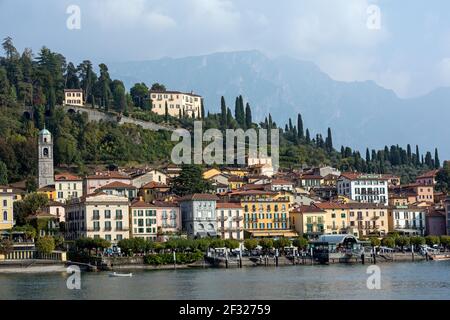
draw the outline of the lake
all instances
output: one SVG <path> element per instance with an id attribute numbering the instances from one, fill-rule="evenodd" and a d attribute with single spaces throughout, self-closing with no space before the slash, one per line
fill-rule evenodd
<path id="1" fill-rule="evenodd" d="M 450 299 L 450 261 L 430 261 L 426 262 L 385 263 L 377 265 L 381 272 L 381 289 L 367 289 L 367 280 L 370 275 L 366 273 L 368 265 L 345 265 L 341 264 L 331 265 L 267 267 L 253 267 L 238 269 L 197 269 L 175 270 L 133 270 L 133 278 L 117 278 L 109 277 L 107 272 L 81 274 L 81 290 L 67 290 L 66 282 L 69 275 L 65 273 L 29 274 L 0 274 L 0 299 L 171 299 L 284 299 Z"/>

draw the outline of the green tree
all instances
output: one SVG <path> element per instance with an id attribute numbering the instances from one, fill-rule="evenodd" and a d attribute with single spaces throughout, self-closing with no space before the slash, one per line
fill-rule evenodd
<path id="1" fill-rule="evenodd" d="M 49 236 L 39 237 L 36 243 L 36 247 L 38 252 L 45 254 L 49 254 L 53 252 L 55 249 L 55 241 L 53 237 Z"/>
<path id="2" fill-rule="evenodd" d="M 370 237 L 369 240 L 370 240 L 371 246 L 376 247 L 380 246 L 381 244 L 381 240 L 379 238 L 375 237 Z"/>
<path id="3" fill-rule="evenodd" d="M 443 248 L 448 249 L 450 246 L 450 236 L 445 235 L 441 235 L 443 236 L 440 236 L 440 243 L 445 247 Z"/>
<path id="4" fill-rule="evenodd" d="M 252 120 L 252 115 L 251 108 L 249 104 L 249 103 L 246 104 L 245 115 L 245 122 L 246 128 L 251 128 L 253 123 Z"/>
<path id="5" fill-rule="evenodd" d="M 251 251 L 255 249 L 258 245 L 258 241 L 255 239 L 245 239 L 244 242 L 244 246 L 247 250 Z"/>
<path id="6" fill-rule="evenodd" d="M 410 238 L 410 243 L 412 246 L 413 244 L 415 248 L 419 248 L 418 247 L 425 244 L 425 238 L 419 236 L 415 236 Z"/>
<path id="7" fill-rule="evenodd" d="M 405 236 L 400 236 L 396 238 L 395 239 L 395 244 L 400 247 L 401 247 L 402 252 L 404 247 L 409 245 L 410 241 L 410 238 Z"/>
<path id="8" fill-rule="evenodd" d="M 6 164 L 2 161 L 0 159 L 0 185 L 2 185 L 4 186 L 8 184 L 8 170 Z"/>
<path id="9" fill-rule="evenodd" d="M 283 250 L 285 246 L 286 247 L 290 247 L 292 245 L 292 241 L 287 238 L 281 237 L 273 242 L 273 244 L 275 248 Z"/>
<path id="10" fill-rule="evenodd" d="M 437 245 L 440 243 L 440 238 L 437 236 L 429 235 L 425 237 L 425 240 L 426 244 L 430 246 Z"/>
<path id="11" fill-rule="evenodd" d="M 132 100 L 136 108 L 137 107 L 145 110 L 149 110 L 148 107 L 148 103 L 146 106 L 145 101 L 148 100 L 148 94 L 149 90 L 146 84 L 142 82 L 143 83 L 136 83 L 130 90 L 130 94 L 132 98 Z"/>
<path id="12" fill-rule="evenodd" d="M 274 247 L 274 244 L 272 239 L 268 238 L 264 238 L 260 240 L 259 239 L 259 244 L 265 252 L 266 252 Z"/>
<path id="13" fill-rule="evenodd" d="M 122 113 L 127 111 L 127 104 L 125 87 L 122 81 L 118 80 L 114 80 L 111 85 L 111 89 L 115 111 Z"/>
<path id="14" fill-rule="evenodd" d="M 175 194 L 182 196 L 197 193 L 204 193 L 210 191 L 212 188 L 211 183 L 203 178 L 202 167 L 198 165 L 184 164 L 181 169 L 179 176 L 173 179 L 172 184 L 172 189 Z"/>
<path id="15" fill-rule="evenodd" d="M 391 237 L 387 237 L 382 239 L 382 245 L 390 248 L 394 248 L 395 244 L 395 239 Z"/>
<path id="16" fill-rule="evenodd" d="M 438 149 L 436 147 L 435 149 L 435 157 L 434 159 L 435 169 L 439 169 L 440 167 L 440 162 L 438 153 Z"/>
<path id="17" fill-rule="evenodd" d="M 112 99 L 111 84 L 111 79 L 109 75 L 108 67 L 104 64 L 102 62 L 99 66 L 100 71 L 100 75 L 97 81 L 96 86 L 95 95 L 99 98 L 100 102 L 100 106 L 105 108 L 106 111 L 108 111 L 111 104 Z"/>
<path id="18" fill-rule="evenodd" d="M 9 239 L 4 239 L 0 241 L 0 254 L 5 255 L 7 255 L 12 252 L 14 248 L 13 246 L 13 242 Z"/>
<path id="19" fill-rule="evenodd" d="M 303 237 L 299 237 L 295 239 L 294 238 L 293 245 L 297 247 L 303 250 L 307 248 L 308 246 L 308 240 Z"/>
<path id="20" fill-rule="evenodd" d="M 158 83 L 154 83 L 151 87 L 151 90 L 154 91 L 164 92 L 166 91 L 166 87 L 162 84 Z"/>

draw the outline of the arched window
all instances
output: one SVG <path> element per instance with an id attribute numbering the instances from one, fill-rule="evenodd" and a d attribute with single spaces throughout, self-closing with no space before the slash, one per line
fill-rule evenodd
<path id="1" fill-rule="evenodd" d="M 3 216 L 3 221 L 7 221 L 8 219 L 8 215 L 7 211 L 4 211 Z"/>
<path id="2" fill-rule="evenodd" d="M 49 156 L 49 152 L 48 148 L 44 148 L 43 150 L 43 154 L 46 158 L 47 157 Z"/>

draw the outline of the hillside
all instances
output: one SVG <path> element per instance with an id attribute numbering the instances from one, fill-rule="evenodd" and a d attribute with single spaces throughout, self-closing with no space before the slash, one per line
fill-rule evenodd
<path id="1" fill-rule="evenodd" d="M 334 128 L 336 145 L 350 145 L 363 152 L 367 146 L 381 149 L 384 145 L 399 144 L 423 145 L 432 151 L 436 146 L 446 158 L 450 158 L 450 146 L 447 142 L 450 132 L 447 120 L 450 115 L 448 104 L 450 93 L 449 88 L 443 88 L 416 99 L 400 99 L 393 91 L 382 88 L 372 81 L 360 82 L 342 82 L 333 80 L 312 63 L 287 57 L 269 58 L 257 51 L 246 51 L 242 52 L 219 53 L 201 56 L 174 59 L 170 58 L 149 61 L 133 62 L 109 63 L 110 74 L 123 80 L 128 88 L 137 82 L 153 83 L 158 82 L 164 83 L 167 87 L 185 91 L 193 90 L 205 97 L 206 110 L 218 110 L 221 95 L 231 102 L 237 94 L 242 94 L 254 108 L 254 117 L 261 122 L 270 111 L 275 121 L 285 123 L 289 117 L 293 118 L 300 112 L 313 132 L 325 132 L 328 126 Z"/>

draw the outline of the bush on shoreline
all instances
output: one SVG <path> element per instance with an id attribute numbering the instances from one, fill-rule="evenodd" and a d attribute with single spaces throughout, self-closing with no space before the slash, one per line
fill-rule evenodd
<path id="1" fill-rule="evenodd" d="M 151 254 L 144 257 L 144 263 L 150 265 L 164 265 L 173 264 L 174 262 L 173 258 L 173 254 L 167 253 L 160 253 L 158 254 Z M 194 252 L 182 253 L 175 253 L 176 259 L 176 264 L 186 264 L 195 262 L 204 259 L 204 254 L 199 251 Z"/>

